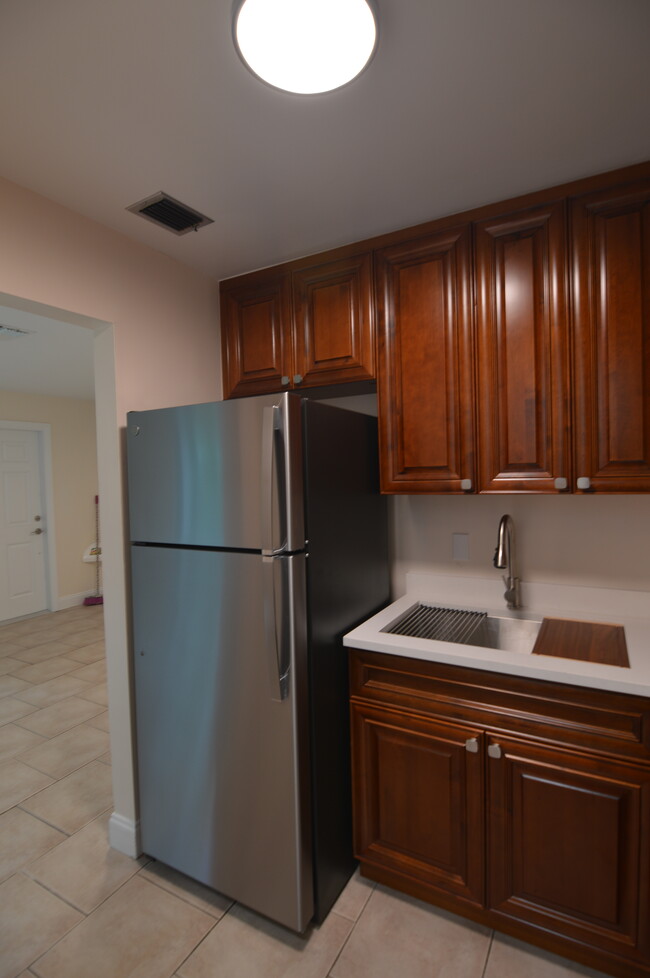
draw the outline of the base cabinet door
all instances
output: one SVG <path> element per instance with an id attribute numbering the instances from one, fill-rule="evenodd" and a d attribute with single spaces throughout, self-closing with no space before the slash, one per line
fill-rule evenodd
<path id="1" fill-rule="evenodd" d="M 498 743 L 488 738 L 487 761 L 488 905 L 493 912 L 569 939 L 574 944 L 647 964 L 650 949 L 648 887 L 648 872 L 639 874 L 639 867 L 648 865 L 650 838 L 650 772 L 646 767 L 630 765 L 499 738 Z"/>
<path id="2" fill-rule="evenodd" d="M 399 877 L 409 893 L 409 881 L 416 884 L 416 894 L 420 895 L 422 886 L 454 897 L 461 902 L 477 907 L 484 906 L 483 781 L 483 763 L 479 737 L 469 728 L 401 715 L 353 703 L 352 712 L 353 742 L 353 797 L 355 813 L 355 855 L 365 864 Z"/>

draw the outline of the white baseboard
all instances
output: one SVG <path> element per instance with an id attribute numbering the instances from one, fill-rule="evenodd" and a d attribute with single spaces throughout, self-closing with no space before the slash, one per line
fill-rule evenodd
<path id="1" fill-rule="evenodd" d="M 114 811 L 109 820 L 109 843 L 111 847 L 133 858 L 137 858 L 141 854 L 139 824 L 139 821 L 134 821 L 123 816 Z"/>
<path id="2" fill-rule="evenodd" d="M 83 604 L 85 597 L 95 596 L 95 590 L 94 589 L 78 593 L 62 596 L 60 596 L 56 601 L 56 607 L 51 610 L 58 611 L 63 610 Z"/>

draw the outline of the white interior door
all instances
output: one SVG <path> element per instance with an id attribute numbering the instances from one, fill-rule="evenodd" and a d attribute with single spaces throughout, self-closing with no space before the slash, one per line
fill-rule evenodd
<path id="1" fill-rule="evenodd" d="M 36 431 L 0 428 L 0 621 L 35 613 L 47 608 L 47 599 L 44 539 L 46 532 L 38 435 Z"/>

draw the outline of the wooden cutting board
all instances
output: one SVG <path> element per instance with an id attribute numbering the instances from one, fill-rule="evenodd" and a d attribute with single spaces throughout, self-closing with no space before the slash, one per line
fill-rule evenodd
<path id="1" fill-rule="evenodd" d="M 630 668 L 624 629 L 621 625 L 569 620 L 544 618 L 532 654 L 548 655 Z"/>

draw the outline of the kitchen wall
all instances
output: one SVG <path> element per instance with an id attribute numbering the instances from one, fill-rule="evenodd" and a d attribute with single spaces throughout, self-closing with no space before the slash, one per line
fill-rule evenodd
<path id="1" fill-rule="evenodd" d="M 135 851 L 135 821 L 136 815 L 132 723 L 131 669 L 128 651 L 128 610 L 124 528 L 123 431 L 128 410 L 216 399 L 221 395 L 218 319 L 218 288 L 213 279 L 0 177 L 0 301 L 5 305 L 27 306 L 42 314 L 94 328 L 96 401 L 100 492 L 102 496 L 102 535 L 106 633 L 114 802 L 115 811 L 111 823 L 111 840 L 124 851 Z M 167 232 L 158 229 L 161 241 Z"/>
<path id="2" fill-rule="evenodd" d="M 650 495 L 522 495 L 419 496 L 398 494 L 389 499 L 391 534 L 393 596 L 398 597 L 405 593 L 407 571 L 414 570 L 450 576 L 498 578 L 502 574 L 492 564 L 499 520 L 504 513 L 510 513 L 515 522 L 519 575 L 523 581 L 650 591 Z M 376 396 L 336 398 L 329 403 L 370 414 L 377 414 Z M 468 560 L 454 560 L 452 534 L 467 534 Z"/>
<path id="3" fill-rule="evenodd" d="M 5 305 L 12 301 L 44 304 L 48 314 L 95 328 L 99 469 L 103 508 L 102 529 L 106 599 L 105 609 L 115 808 L 111 839 L 128 852 L 128 836 L 136 820 L 125 552 L 122 450 L 120 442 L 128 410 L 214 399 L 221 396 L 218 326 L 218 288 L 212 280 L 171 259 L 10 182 L 0 179 L 0 296 Z M 463 575 L 496 574 L 491 565 L 498 518 L 509 511 L 517 522 L 522 577 L 527 580 L 552 580 L 650 590 L 650 497 L 400 497 L 392 500 L 395 593 L 402 593 L 407 568 Z M 461 563 L 451 559 L 451 533 L 469 533 L 469 561 Z"/>
<path id="4" fill-rule="evenodd" d="M 462 497 L 406 496 L 395 497 L 391 506 L 394 560 L 393 567 L 393 586 L 396 597 L 405 591 L 405 574 L 409 569 L 449 575 L 488 577 L 501 575 L 492 565 L 499 519 L 506 512 L 515 520 L 519 575 L 523 581 L 548 582 L 650 591 L 650 495 L 620 495 L 602 496 L 576 495 L 546 496 L 487 495 Z M 469 557 L 467 561 L 454 560 L 452 554 L 452 533 L 468 534 Z"/>
<path id="5" fill-rule="evenodd" d="M 0 420 L 45 423 L 51 426 L 52 475 L 56 545 L 58 597 L 62 607 L 75 602 L 75 596 L 80 600 L 95 589 L 95 565 L 83 562 L 83 551 L 95 542 L 95 510 L 94 499 L 97 492 L 97 456 L 94 401 L 0 390 Z"/>

